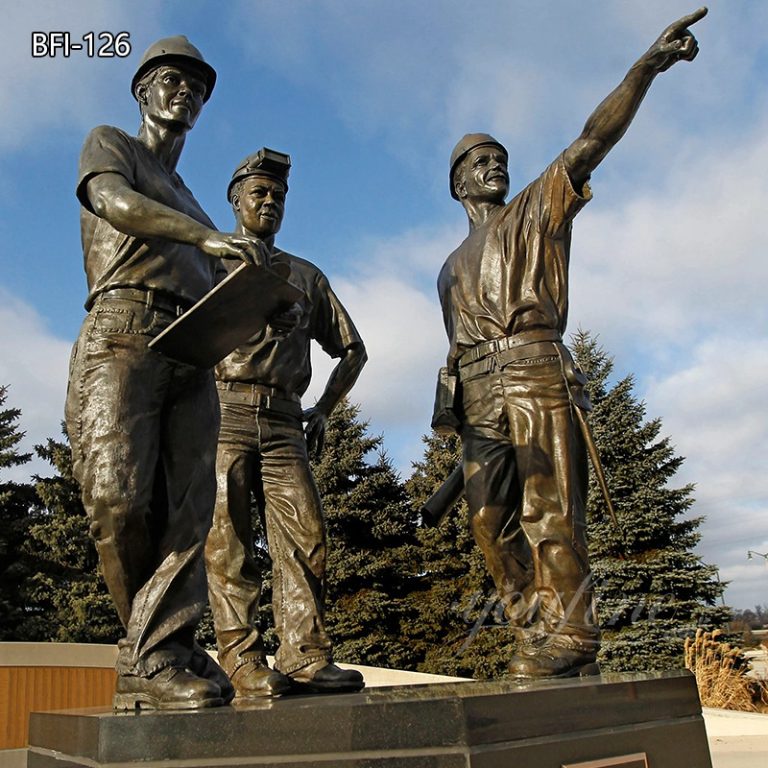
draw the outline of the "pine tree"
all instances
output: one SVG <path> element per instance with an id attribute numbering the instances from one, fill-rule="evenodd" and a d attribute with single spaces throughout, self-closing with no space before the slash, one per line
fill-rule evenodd
<path id="1" fill-rule="evenodd" d="M 589 333 L 579 331 L 572 339 L 573 355 L 590 380 L 588 388 L 594 406 L 590 421 L 617 516 L 620 531 L 610 518 L 593 472 L 591 473 L 588 512 L 588 534 L 591 565 L 596 583 L 596 596 L 603 638 L 600 661 L 603 669 L 620 671 L 681 668 L 684 636 L 699 626 L 709 630 L 728 622 L 729 610 L 716 604 L 724 588 L 717 578 L 717 568 L 702 563 L 692 550 L 699 540 L 700 517 L 685 517 L 694 502 L 692 484 L 677 488 L 669 486 L 684 460 L 676 455 L 668 437 L 660 438 L 661 419 L 646 420 L 646 406 L 633 395 L 634 380 L 631 374 L 609 387 L 614 362 Z"/>
<path id="2" fill-rule="evenodd" d="M 342 661 L 380 666 L 406 667 L 410 661 L 409 637 L 403 635 L 404 614 L 401 598 L 408 590 L 413 579 L 416 553 L 415 518 L 401 483 L 388 458 L 381 450 L 382 437 L 367 435 L 367 422 L 360 421 L 358 407 L 344 401 L 337 406 L 328 422 L 324 451 L 319 461 L 313 462 L 313 469 L 323 503 L 328 539 L 328 594 L 326 602 L 327 629 L 334 641 L 336 657 Z"/>
<path id="3" fill-rule="evenodd" d="M 37 567 L 27 586 L 30 614 L 23 625 L 26 639 L 66 642 L 115 642 L 122 634 L 122 629 L 99 569 L 97 553 L 90 537 L 88 520 L 80 499 L 80 488 L 72 474 L 71 453 L 68 444 L 49 439 L 46 444 L 36 446 L 37 455 L 51 464 L 58 474 L 51 477 L 35 477 L 35 487 L 40 509 L 36 522 L 31 526 L 25 549 L 36 561 Z"/>
<path id="4" fill-rule="evenodd" d="M 417 534 L 421 545 L 419 578 L 406 600 L 409 607 L 408 633 L 415 660 L 420 671 L 480 678 L 496 677 L 503 673 L 515 647 L 515 637 L 507 626 L 482 554 L 476 545 L 469 527 L 466 503 L 462 500 L 451 509 L 437 527 L 421 526 Z M 414 464 L 414 471 L 406 486 L 414 507 L 419 509 L 461 462 L 460 444 L 457 437 L 442 437 L 434 433 L 423 438 L 426 448 L 423 460 Z"/>
<path id="5" fill-rule="evenodd" d="M 34 565 L 23 551 L 23 546 L 34 518 L 35 498 L 34 490 L 30 484 L 7 481 L 0 474 L 0 640 L 23 640 L 18 630 L 25 619 L 26 609 L 23 587 L 33 570 Z M 0 386 L 0 457 L 0 472 L 13 467 L 22 466 L 31 460 L 31 454 L 19 452 L 18 447 L 25 434 L 17 428 L 21 411 L 15 408 L 3 409 L 8 396 L 8 386 Z"/>

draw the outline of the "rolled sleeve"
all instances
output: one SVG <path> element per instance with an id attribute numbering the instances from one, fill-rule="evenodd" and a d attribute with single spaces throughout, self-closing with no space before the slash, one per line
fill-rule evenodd
<path id="1" fill-rule="evenodd" d="M 335 358 L 341 357 L 348 348 L 356 344 L 363 344 L 362 339 L 347 311 L 331 288 L 327 278 L 321 274 L 316 283 L 313 293 L 312 335 L 330 357 Z"/>
<path id="2" fill-rule="evenodd" d="M 533 227 L 546 237 L 559 238 L 563 236 L 573 219 L 592 197 L 590 185 L 586 182 L 580 192 L 576 190 L 566 169 L 562 153 L 529 188 L 529 198 L 528 213 Z"/>

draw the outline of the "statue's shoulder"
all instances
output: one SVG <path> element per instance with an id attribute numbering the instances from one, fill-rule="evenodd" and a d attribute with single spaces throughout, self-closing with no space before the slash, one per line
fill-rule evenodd
<path id="1" fill-rule="evenodd" d="M 111 125 L 103 124 L 95 127 L 87 134 L 86 141 L 90 139 L 99 139 L 116 140 L 132 144 L 137 141 L 136 137 L 131 136 L 122 129 Z"/>
<path id="2" fill-rule="evenodd" d="M 130 135 L 121 129 L 114 126 L 106 125 L 99 125 L 92 129 L 85 138 L 82 151 L 84 155 L 94 152 L 100 152 L 105 150 L 111 150 L 115 152 L 134 152 L 141 142 L 135 137 Z"/>
<path id="3" fill-rule="evenodd" d="M 279 248 L 275 248 L 275 254 L 278 258 L 289 262 L 291 266 L 292 271 L 301 275 L 305 280 L 309 282 L 325 278 L 324 274 L 320 268 L 307 259 L 303 258 Z"/>

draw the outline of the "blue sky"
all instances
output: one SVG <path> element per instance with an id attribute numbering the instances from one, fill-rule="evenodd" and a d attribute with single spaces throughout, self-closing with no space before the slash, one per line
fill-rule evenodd
<path id="1" fill-rule="evenodd" d="M 0 92 L 0 261 L 0 382 L 11 385 L 9 404 L 22 408 L 28 446 L 59 432 L 69 350 L 82 320 L 85 289 L 74 186 L 80 146 L 89 128 L 105 122 L 135 133 L 139 114 L 128 87 L 141 53 L 158 37 L 186 33 L 220 74 L 215 92 L 187 141 L 178 170 L 218 226 L 229 231 L 233 219 L 224 195 L 231 171 L 243 156 L 264 145 L 291 153 L 294 164 L 281 246 L 323 267 L 367 342 L 371 359 L 352 395 L 404 476 L 421 453 L 421 437 L 428 429 L 435 372 L 447 350 L 434 284 L 440 265 L 467 232 L 463 210 L 448 195 L 447 168 L 451 147 L 465 131 L 490 131 L 508 146 L 513 189 L 522 187 L 579 134 L 586 117 L 667 24 L 695 7 L 679 0 L 514 0 L 406 2 L 395 0 L 253 0 L 249 2 L 41 1 L 6 4 L 0 39 L 0 63 L 6 75 Z M 765 383 L 768 370 L 766 227 L 762 219 L 768 188 L 768 3 L 715 0 L 695 30 L 702 52 L 693 64 L 682 63 L 658 77 L 627 135 L 593 176 L 594 199 L 576 219 L 572 249 L 570 330 L 591 329 L 614 356 L 617 375 L 635 373 L 638 393 L 687 461 L 675 480 L 697 485 L 693 514 L 706 516 L 699 553 L 731 582 L 725 597 L 737 608 L 768 602 L 768 561 L 746 559 L 747 549 L 768 552 L 768 408 Z M 73 52 L 69 58 L 32 59 L 31 31 L 129 33 L 133 51 L 127 59 L 97 59 Z M 314 395 L 330 367 L 318 356 Z"/>

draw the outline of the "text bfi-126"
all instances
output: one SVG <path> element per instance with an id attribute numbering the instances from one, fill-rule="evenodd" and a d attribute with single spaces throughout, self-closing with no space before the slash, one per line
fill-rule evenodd
<path id="1" fill-rule="evenodd" d="M 31 52 L 33 58 L 54 58 L 58 56 L 69 58 L 72 53 L 83 53 L 88 57 L 108 58 L 119 57 L 127 57 L 131 52 L 130 33 L 126 31 L 114 33 L 104 31 L 98 33 L 90 31 L 78 37 L 67 31 L 32 31 L 31 36 Z"/>

